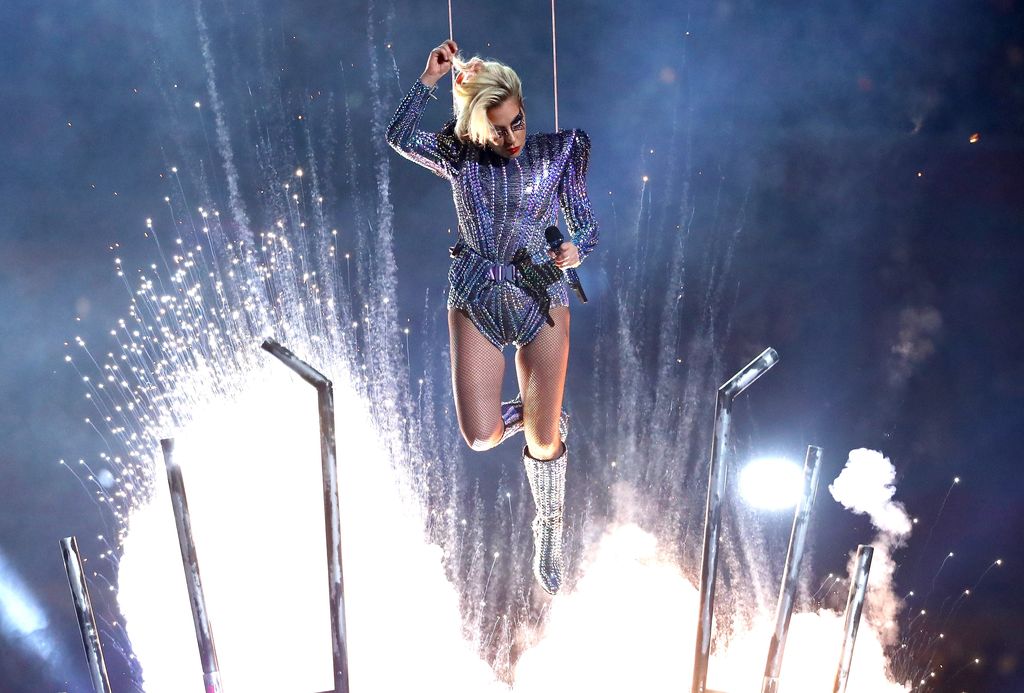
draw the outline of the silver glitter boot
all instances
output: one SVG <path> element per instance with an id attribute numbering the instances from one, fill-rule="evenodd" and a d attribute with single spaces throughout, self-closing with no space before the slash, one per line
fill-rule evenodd
<path id="1" fill-rule="evenodd" d="M 517 393 L 516 397 L 508 402 L 502 402 L 501 413 L 505 428 L 503 433 L 497 444 L 499 445 L 524 429 L 523 417 L 523 405 L 521 394 Z M 567 436 L 570 416 L 563 408 L 559 420 L 559 428 L 560 437 L 563 443 Z"/>
<path id="2" fill-rule="evenodd" d="M 561 585 L 563 569 L 563 511 L 565 491 L 565 478 L 567 463 L 567 449 L 563 444 L 563 453 L 555 459 L 543 461 L 532 458 L 528 453 L 528 447 L 524 446 L 523 459 L 537 512 L 533 522 L 534 548 L 533 566 L 535 575 L 545 591 L 553 595 L 557 593 Z"/>

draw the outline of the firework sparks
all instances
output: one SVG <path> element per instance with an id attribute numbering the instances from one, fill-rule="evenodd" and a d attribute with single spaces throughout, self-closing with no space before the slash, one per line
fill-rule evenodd
<path id="1" fill-rule="evenodd" d="M 271 333 L 334 381 L 353 690 L 537 691 L 555 688 L 677 690 L 691 675 L 677 665 L 694 646 L 698 592 L 671 540 L 681 522 L 679 497 L 641 498 L 653 478 L 679 480 L 694 469 L 667 470 L 666 455 L 647 455 L 647 449 L 680 449 L 699 426 L 691 407 L 667 406 L 666 402 L 696 403 L 717 379 L 713 319 L 681 356 L 678 348 L 680 286 L 665 287 L 665 340 L 652 349 L 665 365 L 651 389 L 640 378 L 622 377 L 623 390 L 603 399 L 606 429 L 622 432 L 603 458 L 609 478 L 632 488 L 634 501 L 615 510 L 637 522 L 614 521 L 606 532 L 584 523 L 580 536 L 593 540 L 574 584 L 541 611 L 529 596 L 528 547 L 518 529 L 528 524 L 520 477 L 500 486 L 492 532 L 481 494 L 460 489 L 450 408 L 429 367 L 412 394 L 410 328 L 398 315 L 387 159 L 374 150 L 376 210 L 368 194 L 354 194 L 355 219 L 334 220 L 334 200 L 320 179 L 317 160 L 261 141 L 260 207 L 249 205 L 231 137 L 230 108 L 216 88 L 213 50 L 200 4 L 196 11 L 208 97 L 194 108 L 212 112 L 228 197 L 223 216 L 203 175 L 172 166 L 165 177 L 164 213 L 146 219 L 145 236 L 159 256 L 131 279 L 119 258 L 115 270 L 133 293 L 129 310 L 110 335 L 117 346 L 98 361 L 80 339 L 69 362 L 81 371 L 100 420 L 89 423 L 112 434 L 111 449 L 97 475 L 83 462 L 81 482 L 114 515 L 121 552 L 118 598 L 148 692 L 181 691 L 202 685 L 166 487 L 153 474 L 158 438 L 173 435 L 188 483 L 195 536 L 226 691 L 324 690 L 332 684 L 318 441 L 313 395 L 259 351 L 259 343 Z M 732 580 L 728 632 L 717 632 L 708 682 L 722 691 L 758 688 L 774 618 L 757 593 L 774 590 L 774 583 L 747 560 L 749 586 Z M 842 616 L 826 609 L 794 614 L 780 688 L 796 693 L 827 688 L 834 676 L 843 627 Z M 906 690 L 887 676 L 885 625 L 865 624 L 855 653 L 849 691 L 873 693 Z M 639 373 L 643 332 L 625 311 L 605 357 L 596 356 L 595 373 Z M 738 227 L 703 290 L 710 315 L 720 307 Z M 636 257 L 646 254 L 652 191 L 645 173 L 635 220 Z M 665 256 L 681 276 L 689 221 Z M 374 102 L 383 104 L 380 67 L 374 58 L 369 77 Z M 627 306 L 644 293 L 634 280 L 617 300 Z M 302 137 L 314 141 L 309 118 L 301 119 Z M 683 383 L 677 366 L 685 361 L 694 374 Z M 346 151 L 353 151 L 354 128 L 345 126 Z M 658 406 L 639 406 L 649 388 Z M 757 549 L 744 543 L 728 560 Z M 822 585 L 827 593 L 842 581 L 838 577 Z M 640 471 L 636 459 L 656 459 Z M 628 413 L 612 422 L 611 408 Z"/>

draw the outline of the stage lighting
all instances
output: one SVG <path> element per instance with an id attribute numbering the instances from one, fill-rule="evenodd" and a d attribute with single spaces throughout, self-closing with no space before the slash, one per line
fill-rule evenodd
<path id="1" fill-rule="evenodd" d="M 801 494 L 803 473 L 800 465 L 793 461 L 785 458 L 774 457 L 757 459 L 748 464 L 740 473 L 739 482 L 740 493 L 745 502 L 756 508 L 768 510 L 781 510 L 794 507 Z"/>

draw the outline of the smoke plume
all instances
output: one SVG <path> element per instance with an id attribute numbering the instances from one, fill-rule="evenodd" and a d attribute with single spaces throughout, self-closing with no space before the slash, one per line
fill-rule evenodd
<path id="1" fill-rule="evenodd" d="M 893 557 L 894 551 L 902 547 L 912 528 L 911 520 L 902 504 L 894 500 L 896 471 L 892 462 L 880 452 L 864 448 L 851 450 L 845 467 L 829 488 L 835 500 L 854 513 L 868 515 L 878 534 L 873 542 L 875 549 L 869 580 L 869 592 L 866 604 L 866 617 L 883 638 L 886 645 L 894 643 L 898 636 L 896 620 L 903 605 L 894 590 L 893 581 L 896 563 Z M 855 554 L 851 553 L 849 571 L 852 577 Z"/>
<path id="2" fill-rule="evenodd" d="M 896 473 L 893 463 L 880 452 L 864 448 L 850 451 L 847 463 L 841 473 L 828 488 L 835 500 L 856 514 L 867 514 L 875 527 L 882 533 L 899 538 L 909 534 L 912 524 L 902 504 L 893 500 L 896 490 L 894 485 Z"/>

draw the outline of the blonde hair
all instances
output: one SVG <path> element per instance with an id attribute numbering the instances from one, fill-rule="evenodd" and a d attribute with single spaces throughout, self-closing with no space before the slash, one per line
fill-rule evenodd
<path id="1" fill-rule="evenodd" d="M 456 73 L 454 90 L 456 103 L 456 114 L 455 135 L 463 141 L 470 141 L 481 147 L 485 146 L 490 137 L 492 130 L 486 111 L 512 97 L 523 103 L 521 80 L 512 68 L 500 62 L 474 57 L 467 62 L 456 56 L 452 62 Z"/>

